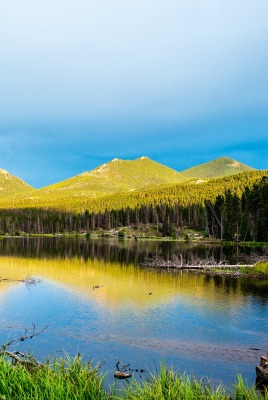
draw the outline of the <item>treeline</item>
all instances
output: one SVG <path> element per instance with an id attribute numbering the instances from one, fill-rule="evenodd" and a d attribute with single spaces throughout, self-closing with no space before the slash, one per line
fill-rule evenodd
<path id="1" fill-rule="evenodd" d="M 68 233 L 77 232 L 81 233 L 103 229 L 108 230 L 133 225 L 135 226 L 152 224 L 158 227 L 165 236 L 171 234 L 171 228 L 175 225 L 179 227 L 186 226 L 190 226 L 199 229 L 203 224 L 203 207 L 199 205 L 193 205 L 189 207 L 182 207 L 178 205 L 170 206 L 163 204 L 158 206 L 146 205 L 139 208 L 130 209 L 129 207 L 118 210 L 107 210 L 103 213 L 90 213 L 86 211 L 82 213 L 65 212 L 60 210 L 46 209 L 4 209 L 0 210 L 0 234 L 15 234 L 26 233 L 43 234 Z"/>
<path id="2" fill-rule="evenodd" d="M 208 230 L 212 237 L 228 240 L 257 241 L 264 242 L 268 241 L 268 178 L 264 176 L 260 181 L 255 183 L 252 188 L 245 187 L 241 197 L 227 189 L 224 196 L 218 196 L 213 204 L 206 202 L 207 225 Z"/>
<path id="3" fill-rule="evenodd" d="M 264 175 L 261 180 L 255 183 L 251 188 L 246 187 L 240 195 L 228 189 L 223 195 L 218 195 L 214 201 L 209 200 L 186 206 L 182 205 L 179 198 L 171 205 L 164 202 L 157 205 L 153 204 L 147 204 L 137 207 L 127 207 L 116 210 L 112 209 L 97 213 L 87 211 L 80 213 L 50 209 L 25 208 L 21 209 L 0 209 L 0 233 L 17 234 L 22 232 L 40 234 L 56 233 L 87 232 L 103 229 L 108 230 L 127 226 L 154 225 L 163 236 L 175 236 L 180 227 L 188 227 L 205 232 L 209 236 L 216 239 L 258 241 L 268 241 L 268 178 Z"/>

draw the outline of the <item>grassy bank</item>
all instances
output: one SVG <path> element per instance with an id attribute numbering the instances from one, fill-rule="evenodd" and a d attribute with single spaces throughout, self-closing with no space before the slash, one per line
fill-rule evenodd
<path id="1" fill-rule="evenodd" d="M 268 277 L 268 261 L 264 261 L 266 262 L 258 262 L 252 267 L 241 267 L 241 272 L 244 274 L 254 276 Z"/>
<path id="2" fill-rule="evenodd" d="M 104 388 L 103 381 L 104 376 L 99 373 L 98 367 L 93 367 L 91 363 L 83 364 L 80 358 L 70 359 L 65 360 L 61 359 L 55 359 L 51 362 L 39 367 L 32 367 L 30 371 L 21 365 L 12 366 L 10 362 L 5 360 L 3 356 L 0 359 L 0 399 L 39 400 L 53 399 L 62 400 L 98 400 L 102 399 L 107 400 L 118 400 L 122 399 L 133 400 L 218 400 L 225 400 L 229 399 L 236 400 L 255 400 L 260 399 L 260 393 L 254 388 L 250 388 L 245 385 L 242 378 L 238 378 L 238 382 L 233 387 L 226 391 L 221 387 L 214 389 L 209 385 L 197 380 L 191 379 L 184 375 L 180 376 L 163 365 L 159 374 L 152 375 L 141 383 L 132 378 L 128 385 L 119 386 L 117 381 L 113 387 L 109 388 Z M 262 400 L 268 400 L 268 392 L 262 394 Z M 226 393 L 231 393 L 231 397 Z"/>
<path id="3" fill-rule="evenodd" d="M 211 267 L 208 269 L 200 272 L 215 276 L 215 275 L 222 276 L 243 277 L 247 277 L 261 279 L 268 279 L 268 261 L 264 261 L 266 262 L 258 262 L 252 266 L 242 266 L 244 265 L 235 266 L 229 265 L 231 266 L 222 266 L 224 267 L 219 266 Z"/>

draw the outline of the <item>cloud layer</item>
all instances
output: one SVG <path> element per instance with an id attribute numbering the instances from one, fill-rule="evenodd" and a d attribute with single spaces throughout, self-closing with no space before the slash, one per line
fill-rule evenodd
<path id="1" fill-rule="evenodd" d="M 267 22 L 268 4 L 266 0 L 211 1 L 147 0 L 103 0 L 53 1 L 15 0 L 1 5 L 0 30 L 1 71 L 0 78 L 0 144 L 1 166 L 36 186 L 48 184 L 91 168 L 114 157 L 126 158 L 147 155 L 178 170 L 221 155 L 235 156 L 257 168 L 268 168 L 261 156 L 267 143 L 268 110 L 268 26 Z M 28 163 L 34 163 L 36 168 L 29 167 Z M 41 176 L 45 168 L 47 177 Z"/>

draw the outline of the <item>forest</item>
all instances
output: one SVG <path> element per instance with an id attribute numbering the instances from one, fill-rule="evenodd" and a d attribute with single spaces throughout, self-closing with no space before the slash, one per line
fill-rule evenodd
<path id="1" fill-rule="evenodd" d="M 202 231 L 204 235 L 213 239 L 219 239 L 233 241 L 259 241 L 264 242 L 268 241 L 268 179 L 265 175 L 250 187 L 246 186 L 240 193 L 227 189 L 224 193 L 216 196 L 214 200 L 208 198 L 198 202 L 196 196 L 186 205 L 179 198 L 171 204 L 170 201 L 166 201 L 163 195 L 158 204 L 143 202 L 146 204 L 133 207 L 125 207 L 118 209 L 107 209 L 102 212 L 87 211 L 79 213 L 50 208 L 32 208 L 0 209 L 0 235 L 11 234 L 15 235 L 30 234 L 85 233 L 103 229 L 107 230 L 114 229 L 119 229 L 125 226 L 134 226 L 151 225 L 155 226 L 162 236 L 171 236 L 175 238 L 180 228 L 188 227 L 198 231 Z"/>

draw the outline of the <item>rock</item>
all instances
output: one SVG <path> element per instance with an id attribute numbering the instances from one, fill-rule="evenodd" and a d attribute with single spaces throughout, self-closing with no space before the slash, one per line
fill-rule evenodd
<path id="1" fill-rule="evenodd" d="M 264 368 L 260 366 L 257 366 L 256 369 L 257 380 L 259 381 L 260 380 L 264 381 L 268 383 L 268 368 Z"/>
<path id="2" fill-rule="evenodd" d="M 261 358 L 260 365 L 261 367 L 266 368 L 268 367 L 268 358 L 263 356 Z"/>
<path id="3" fill-rule="evenodd" d="M 127 379 L 131 377 L 132 375 L 128 372 L 117 371 L 114 373 L 114 377 L 117 379 Z"/>
<path id="4" fill-rule="evenodd" d="M 268 358 L 262 356 L 260 361 L 260 365 L 256 367 L 256 370 L 257 380 L 260 381 L 267 383 L 268 383 Z"/>

